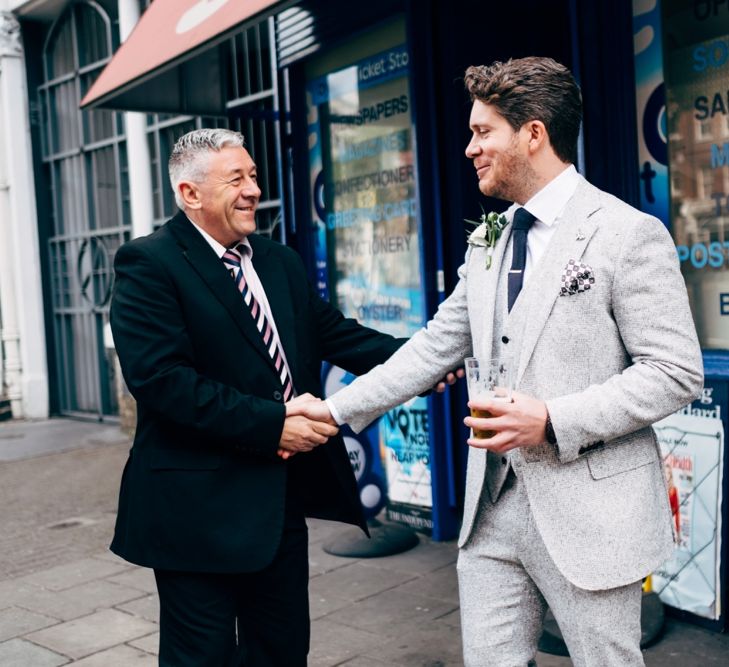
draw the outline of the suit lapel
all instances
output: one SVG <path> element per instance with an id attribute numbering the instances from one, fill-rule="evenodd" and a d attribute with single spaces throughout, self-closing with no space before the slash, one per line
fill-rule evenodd
<path id="1" fill-rule="evenodd" d="M 253 265 L 263 286 L 276 326 L 278 333 L 294 383 L 296 377 L 297 343 L 295 330 L 294 311 L 291 291 L 288 286 L 286 270 L 279 258 L 270 253 L 268 244 L 262 243 L 259 237 L 255 235 L 250 235 L 249 240 L 253 249 Z"/>
<path id="2" fill-rule="evenodd" d="M 202 235 L 198 232 L 183 213 L 179 213 L 170 222 L 170 229 L 178 242 L 184 257 L 219 301 L 224 306 L 256 352 L 266 361 L 276 373 L 275 367 L 252 317 L 245 304 L 229 272 Z"/>
<path id="3" fill-rule="evenodd" d="M 522 293 L 514 306 L 514 312 L 519 308 L 526 308 L 528 315 L 523 332 L 523 336 L 515 382 L 518 384 L 528 364 L 540 335 L 547 321 L 560 290 L 562 272 L 570 259 L 579 260 L 597 228 L 596 219 L 591 217 L 600 207 L 598 192 L 593 186 L 581 179 L 576 192 L 566 206 L 565 213 L 539 262 L 529 277 Z"/>
<path id="4" fill-rule="evenodd" d="M 477 290 L 480 297 L 476 304 L 483 309 L 479 319 L 483 324 L 483 335 L 475 337 L 474 341 L 482 341 L 483 347 L 480 351 L 474 350 L 474 354 L 487 358 L 491 356 L 494 325 L 494 317 L 497 305 L 497 291 L 502 265 L 511 234 L 512 225 L 508 224 L 504 229 L 494 249 L 491 266 L 487 271 L 485 267 L 485 250 L 482 254 L 484 258 L 483 263 L 479 259 L 475 268 L 478 272 L 476 280 L 481 283 L 481 288 Z M 514 206 L 506 212 L 508 218 L 510 210 L 517 208 Z M 468 279 L 472 279 L 470 273 Z"/>

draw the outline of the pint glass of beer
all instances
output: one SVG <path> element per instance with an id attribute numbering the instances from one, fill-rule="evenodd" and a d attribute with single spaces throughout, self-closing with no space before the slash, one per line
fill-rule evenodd
<path id="1" fill-rule="evenodd" d="M 503 360 L 495 359 L 481 359 L 474 357 L 464 359 L 464 364 L 467 382 L 469 400 L 481 399 L 500 400 L 510 402 L 512 398 L 512 378 L 510 364 Z M 471 417 L 487 418 L 492 416 L 490 412 L 486 410 L 471 408 Z M 474 429 L 473 435 L 477 438 L 491 438 L 495 433 L 489 430 L 480 430 Z"/>

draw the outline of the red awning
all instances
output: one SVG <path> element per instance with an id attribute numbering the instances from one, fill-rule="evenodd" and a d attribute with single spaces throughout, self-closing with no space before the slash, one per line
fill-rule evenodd
<path id="1" fill-rule="evenodd" d="M 243 23 L 260 20 L 269 13 L 264 11 L 278 4 L 277 0 L 154 0 L 142 16 L 127 40 L 122 44 L 82 100 L 81 107 L 104 107 L 134 110 L 200 113 L 218 113 L 224 111 L 225 103 L 219 50 L 215 46 L 224 40 Z M 175 67 L 184 62 L 188 64 L 186 68 Z"/>

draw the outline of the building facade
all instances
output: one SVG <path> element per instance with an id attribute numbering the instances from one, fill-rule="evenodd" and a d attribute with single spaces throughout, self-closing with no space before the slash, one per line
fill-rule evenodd
<path id="1" fill-rule="evenodd" d="M 716 512 L 703 525 L 714 544 L 686 546 L 686 559 L 669 578 L 675 605 L 717 623 L 729 597 L 716 578 L 703 606 L 688 603 L 698 584 L 687 578 L 684 595 L 672 582 L 711 550 L 716 558 L 704 568 L 724 580 L 729 521 L 721 499 L 729 478 L 723 453 L 729 397 L 729 241 L 726 237 L 729 181 L 729 14 L 724 3 L 689 0 L 523 0 L 513 3 L 455 0 L 371 0 L 366 3 L 335 3 L 317 0 L 0 0 L 0 418 L 43 418 L 51 414 L 99 420 L 117 420 L 125 399 L 107 320 L 115 250 L 125 241 L 152 231 L 176 211 L 165 168 L 176 138 L 193 128 L 214 126 L 240 129 L 259 168 L 262 197 L 258 217 L 259 232 L 298 248 L 320 293 L 363 323 L 398 335 L 409 336 L 431 316 L 456 283 L 470 220 L 505 205 L 479 196 L 471 165 L 464 155 L 470 106 L 461 81 L 467 66 L 529 55 L 550 56 L 570 67 L 582 88 L 585 113 L 577 168 L 597 186 L 660 218 L 673 233 L 705 354 L 707 388 L 701 405 L 687 408 L 686 417 L 704 416 L 715 420 L 701 427 L 719 437 L 713 468 L 717 489 L 702 496 L 685 473 L 680 481 L 688 490 L 683 507 L 716 505 Z M 390 412 L 363 440 L 347 440 L 364 503 L 376 512 L 387 495 L 390 516 L 443 539 L 455 534 L 463 493 L 465 388 L 457 387 L 443 396 L 420 399 Z M 348 381 L 334 369 L 325 369 L 328 391 Z"/>

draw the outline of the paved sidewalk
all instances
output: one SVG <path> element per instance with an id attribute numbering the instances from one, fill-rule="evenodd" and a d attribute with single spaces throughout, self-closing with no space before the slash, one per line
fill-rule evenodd
<path id="1" fill-rule="evenodd" d="M 310 543 L 312 642 L 309 667 L 441 667 L 462 665 L 455 566 L 457 551 L 454 543 L 435 543 L 422 536 L 418 546 L 404 554 L 378 559 L 346 559 L 325 554 L 321 545 L 343 528 L 325 521 L 310 521 Z M 65 665 L 84 667 L 151 667 L 157 664 L 158 603 L 151 571 L 129 565 L 102 548 L 90 527 L 82 524 L 64 530 L 48 531 L 58 543 L 71 540 L 84 555 L 78 556 L 62 547 L 55 565 L 33 566 L 31 560 L 21 576 L 0 575 L 0 667 L 52 667 Z M 96 523 L 110 529 L 108 506 L 114 499 L 128 442 L 120 442 L 113 426 L 87 425 L 69 428 L 77 436 L 83 431 L 77 451 L 63 447 L 40 455 L 31 447 L 26 461 L 15 454 L 2 462 L 3 435 L 11 432 L 0 427 L 0 533 L 8 520 L 5 490 L 12 479 L 16 489 L 34 487 L 24 498 L 25 505 L 36 503 L 39 514 L 49 511 L 44 501 L 51 488 L 40 471 L 59 471 L 68 479 L 72 468 L 79 477 L 64 488 L 69 510 L 78 509 L 82 517 L 96 516 L 75 491 L 87 482 L 100 490 L 94 500 L 107 520 Z M 669 619 L 663 639 L 646 651 L 647 667 L 699 667 L 728 664 L 729 637 Z M 539 667 L 569 667 L 569 659 L 539 654 Z M 40 526 L 48 526 L 45 515 L 32 519 Z M 88 428 L 94 429 L 97 437 L 89 439 Z"/>

